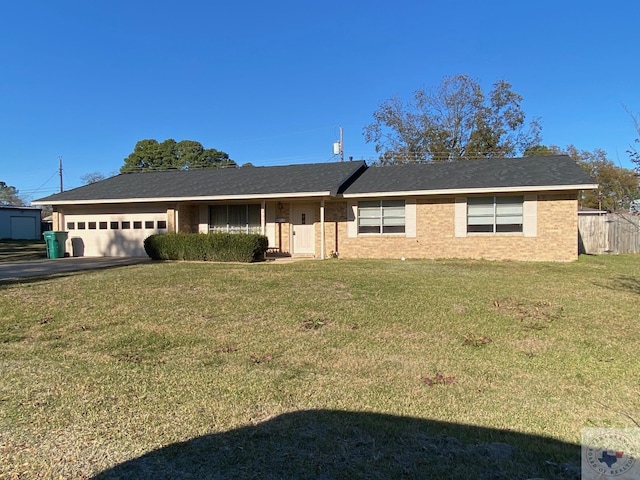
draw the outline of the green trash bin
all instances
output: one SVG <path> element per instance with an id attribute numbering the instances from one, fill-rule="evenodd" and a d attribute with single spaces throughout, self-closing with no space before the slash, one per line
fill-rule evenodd
<path id="1" fill-rule="evenodd" d="M 47 257 L 48 259 L 63 258 L 65 255 L 65 246 L 68 234 L 68 232 L 62 231 L 48 231 L 43 233 L 46 245 Z"/>

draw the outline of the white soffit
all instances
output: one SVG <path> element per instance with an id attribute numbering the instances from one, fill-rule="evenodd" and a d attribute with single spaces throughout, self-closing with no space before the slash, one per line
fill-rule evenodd
<path id="1" fill-rule="evenodd" d="M 237 195 L 206 196 L 194 197 L 168 197 L 146 198 L 120 198 L 116 199 L 70 200 L 47 202 L 32 202 L 32 204 L 39 205 L 84 205 L 134 203 L 157 203 L 176 202 L 195 201 L 199 202 L 208 201 L 229 201 L 252 200 L 284 199 L 295 198 L 324 197 L 332 195 L 330 191 L 324 192 L 283 193 L 261 194 Z"/>
<path id="2" fill-rule="evenodd" d="M 578 185 L 533 186 L 502 187 L 486 188 L 450 189 L 428 190 L 403 191 L 381 192 L 372 192 L 344 194 L 344 198 L 388 197 L 407 196 L 423 196 L 446 195 L 459 195 L 499 193 L 556 191 L 579 190 L 587 190 L 597 188 L 599 184 L 582 184 Z"/>

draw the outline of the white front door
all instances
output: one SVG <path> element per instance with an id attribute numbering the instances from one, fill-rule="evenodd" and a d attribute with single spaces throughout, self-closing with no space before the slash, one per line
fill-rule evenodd
<path id="1" fill-rule="evenodd" d="M 311 255 L 315 254 L 315 206 L 312 204 L 294 204 L 292 211 L 292 234 L 293 238 L 292 243 L 292 253 L 302 255 Z"/>

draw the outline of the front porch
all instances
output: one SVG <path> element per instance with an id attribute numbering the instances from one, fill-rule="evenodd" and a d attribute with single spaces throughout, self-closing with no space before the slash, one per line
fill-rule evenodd
<path id="1" fill-rule="evenodd" d="M 168 231 L 173 232 L 198 233 L 223 232 L 236 233 L 257 233 L 267 236 L 269 243 L 268 258 L 318 258 L 322 259 L 326 257 L 325 218 L 325 199 L 287 199 L 283 198 L 256 202 L 246 201 L 228 201 L 200 203 L 179 203 L 168 210 Z"/>

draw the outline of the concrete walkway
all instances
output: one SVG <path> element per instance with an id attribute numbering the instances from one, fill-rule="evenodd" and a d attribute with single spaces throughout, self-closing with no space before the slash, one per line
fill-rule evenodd
<path id="1" fill-rule="evenodd" d="M 12 279 L 39 276 L 43 276 L 61 273 L 85 270 L 89 270 L 119 266 L 131 265 L 151 261 L 146 257 L 67 257 L 65 258 L 32 260 L 8 262 L 0 262 L 0 281 Z"/>

